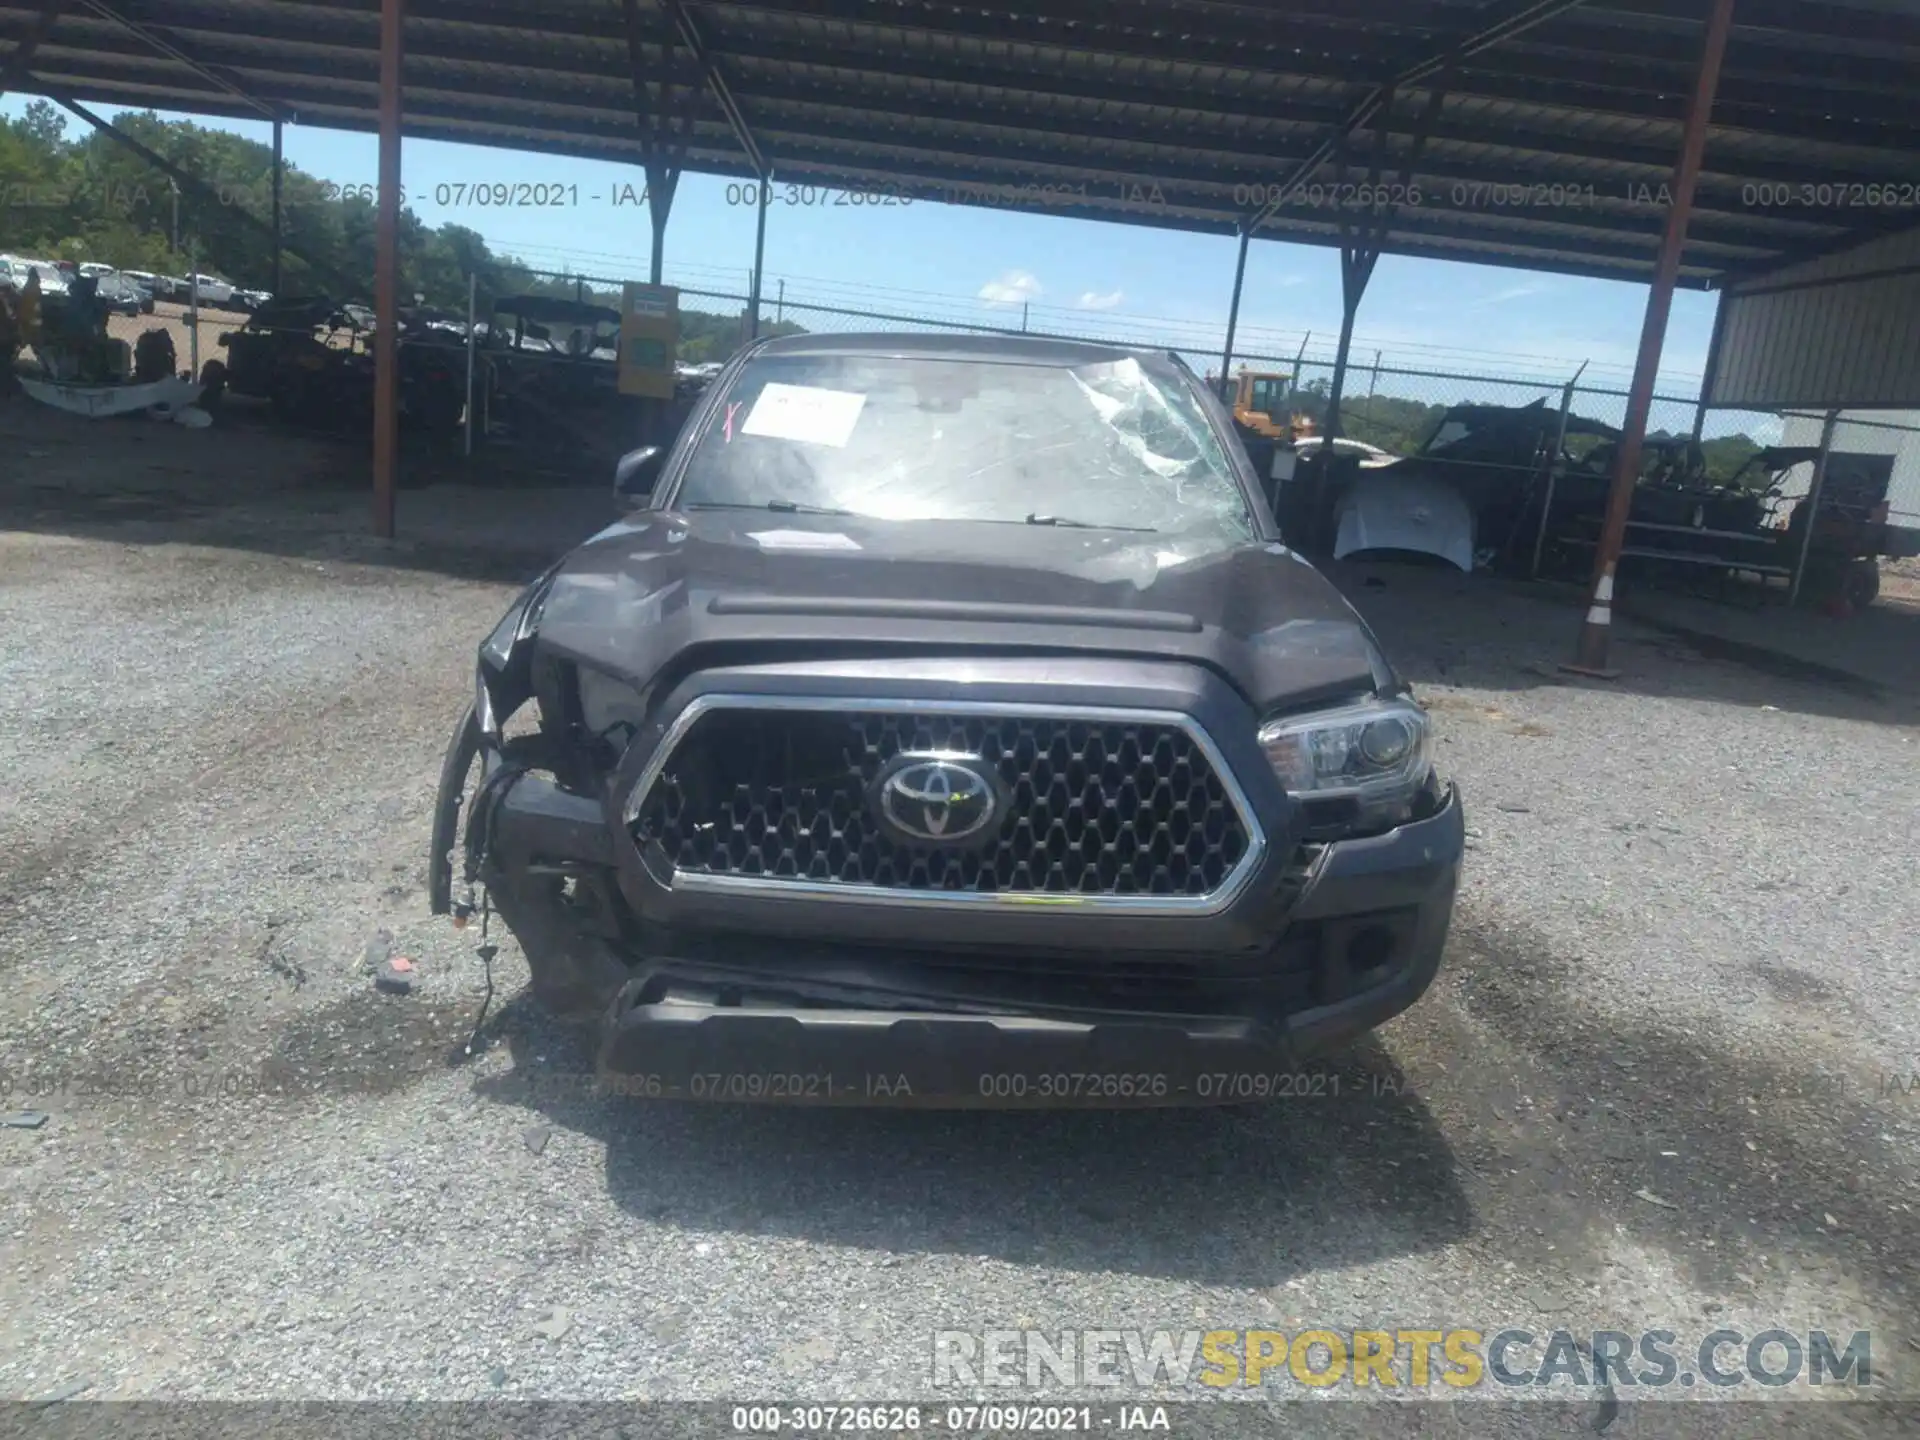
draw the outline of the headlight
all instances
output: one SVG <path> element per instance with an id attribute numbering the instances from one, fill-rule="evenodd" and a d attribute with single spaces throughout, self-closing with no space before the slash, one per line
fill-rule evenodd
<path id="1" fill-rule="evenodd" d="M 530 640 L 534 639 L 558 566 L 544 573 L 518 596 L 489 636 L 480 644 L 476 674 L 475 710 L 484 735 L 493 736 L 530 693 Z"/>
<path id="2" fill-rule="evenodd" d="M 1393 698 L 1279 719 L 1262 726 L 1258 741 L 1287 792 L 1335 825 L 1358 827 L 1399 824 L 1407 818 L 1432 769 L 1430 725 L 1426 713 L 1408 698 Z"/>
<path id="3" fill-rule="evenodd" d="M 534 637 L 559 566 L 550 568 L 528 585 L 514 601 L 493 631 L 481 645 L 481 655 L 497 669 L 507 666 L 516 644 Z"/>
<path id="4" fill-rule="evenodd" d="M 528 596 L 522 595 L 481 645 L 481 654 L 484 660 L 496 670 L 505 669 L 526 617 Z"/>

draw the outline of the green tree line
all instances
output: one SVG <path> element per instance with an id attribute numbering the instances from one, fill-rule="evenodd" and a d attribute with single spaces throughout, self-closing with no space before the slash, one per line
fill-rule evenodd
<path id="1" fill-rule="evenodd" d="M 115 127 L 204 184 L 203 192 L 174 182 L 140 155 L 88 127 L 76 137 L 55 105 L 36 99 L 18 119 L 0 120 L 0 252 L 180 275 L 192 265 L 248 289 L 272 289 L 272 154 L 270 146 L 224 131 L 144 112 L 119 115 Z M 287 164 L 282 175 L 283 294 L 325 294 L 340 303 L 371 301 L 375 260 L 376 206 L 371 187 L 340 187 Z M 619 292 L 536 271 L 514 256 L 495 254 L 477 231 L 454 223 L 431 228 L 403 206 L 398 237 L 402 296 L 464 315 L 472 273 L 482 315 L 499 296 L 538 294 L 619 306 Z M 680 357 L 690 364 L 726 358 L 744 337 L 744 315 L 682 310 Z M 762 333 L 799 333 L 804 326 L 762 323 Z"/>

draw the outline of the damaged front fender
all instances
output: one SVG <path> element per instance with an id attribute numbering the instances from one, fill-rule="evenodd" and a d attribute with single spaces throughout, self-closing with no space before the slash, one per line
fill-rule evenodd
<path id="1" fill-rule="evenodd" d="M 434 809 L 428 881 L 430 913 L 444 916 L 453 910 L 454 852 L 460 840 L 460 817 L 466 779 L 485 742 L 475 706 L 470 706 L 461 718 L 445 755 Z"/>
<path id="2" fill-rule="evenodd" d="M 523 590 L 478 650 L 473 701 L 460 721 L 446 751 L 434 811 L 428 886 L 431 913 L 442 915 L 453 912 L 456 864 L 468 885 L 474 881 L 485 852 L 486 825 L 470 823 L 485 815 L 489 798 L 497 798 L 504 770 L 503 728 L 507 720 L 533 695 L 533 655 L 541 613 L 559 564 L 554 565 Z M 478 760 L 483 778 L 473 798 L 472 815 L 463 817 L 468 778 Z M 462 818 L 467 820 L 463 857 L 455 857 L 462 848 Z"/>
<path id="3" fill-rule="evenodd" d="M 476 670 L 475 718 L 483 735 L 497 742 L 506 721 L 532 694 L 532 660 L 540 620 L 559 565 L 554 565 L 524 590 L 479 648 Z"/>

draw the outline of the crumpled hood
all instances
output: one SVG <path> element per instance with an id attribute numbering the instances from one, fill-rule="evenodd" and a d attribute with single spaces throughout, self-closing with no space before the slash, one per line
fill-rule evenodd
<path id="1" fill-rule="evenodd" d="M 727 663 L 726 650 L 750 648 L 762 660 L 768 644 L 870 646 L 877 652 L 920 648 L 1045 651 L 1189 660 L 1219 672 L 1262 710 L 1396 684 L 1365 624 L 1331 584 L 1279 544 L 1249 543 L 1223 552 L 1171 535 L 948 521 L 879 521 L 747 511 L 646 512 L 613 525 L 570 554 L 555 572 L 538 623 L 540 648 L 644 683 L 670 660 L 690 650 L 712 651 L 700 664 Z"/>

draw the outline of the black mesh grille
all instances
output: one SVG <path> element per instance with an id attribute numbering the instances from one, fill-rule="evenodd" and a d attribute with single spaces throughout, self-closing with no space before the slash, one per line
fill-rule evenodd
<path id="1" fill-rule="evenodd" d="M 643 848 L 656 841 L 677 871 L 882 887 L 903 891 L 1198 897 L 1217 890 L 1248 850 L 1249 835 L 1206 754 L 1179 725 L 1019 717 L 716 709 L 700 716 L 683 737 L 646 799 L 634 831 Z M 911 846 L 882 828 L 871 807 L 871 788 L 891 759 L 908 752 L 959 751 L 978 757 L 1001 781 L 1006 810 L 981 845 L 964 849 Z"/>

